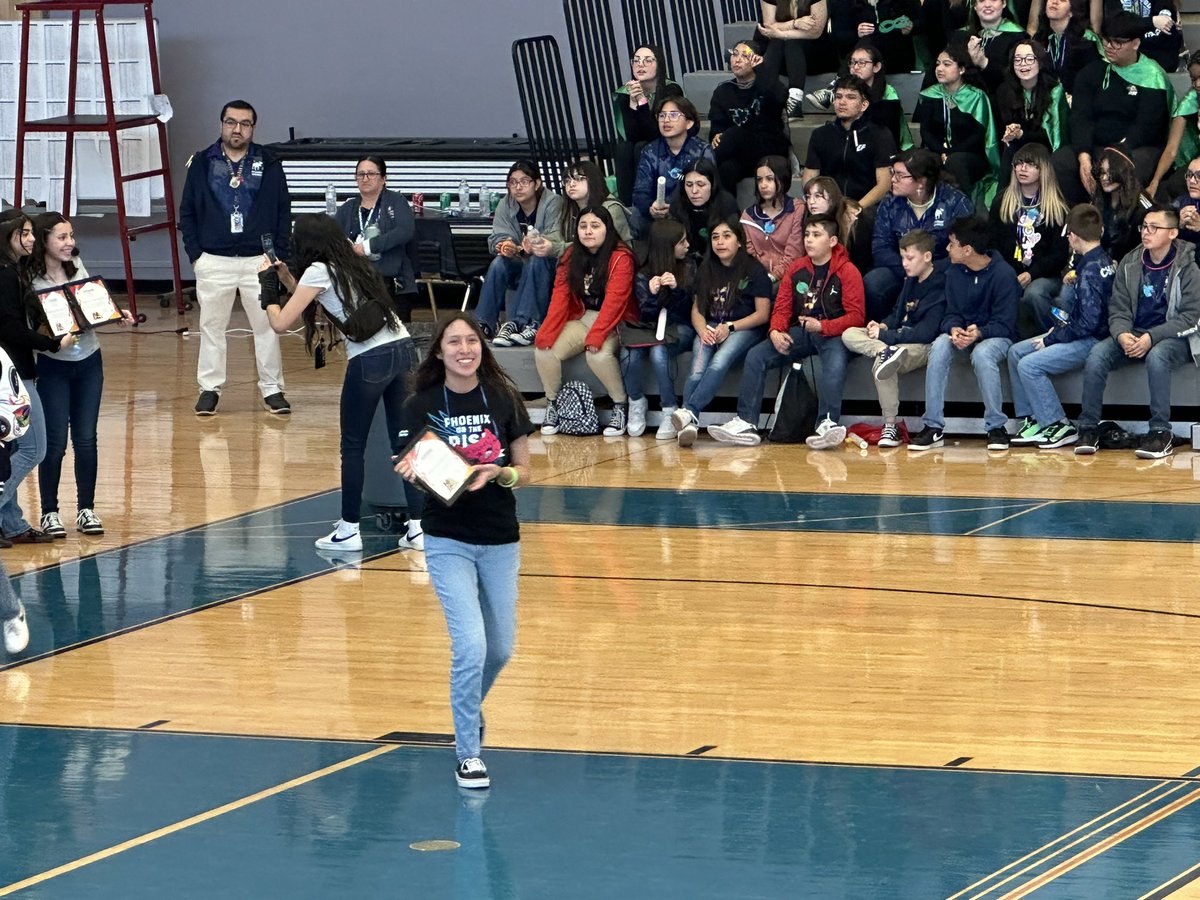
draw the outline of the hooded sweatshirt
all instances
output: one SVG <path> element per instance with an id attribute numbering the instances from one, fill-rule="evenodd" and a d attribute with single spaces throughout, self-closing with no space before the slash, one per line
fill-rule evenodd
<path id="1" fill-rule="evenodd" d="M 795 325 L 798 315 L 811 315 L 822 320 L 822 337 L 834 337 L 840 335 L 848 328 L 865 325 L 865 300 L 861 274 L 850 261 L 848 253 L 842 245 L 835 244 L 828 266 L 828 274 L 813 302 L 812 310 L 803 309 L 817 268 L 809 256 L 804 256 L 790 266 L 781 281 L 770 320 L 770 330 L 784 332 Z"/>
<path id="2" fill-rule="evenodd" d="M 945 291 L 947 299 L 947 310 L 941 324 L 941 331 L 947 334 L 953 327 L 966 328 L 973 324 L 980 329 L 981 339 L 1006 338 L 1013 341 L 1017 339 L 1017 314 L 1022 291 L 1012 268 L 996 251 L 989 251 L 989 264 L 977 272 L 961 264 L 951 264 L 946 275 Z"/>

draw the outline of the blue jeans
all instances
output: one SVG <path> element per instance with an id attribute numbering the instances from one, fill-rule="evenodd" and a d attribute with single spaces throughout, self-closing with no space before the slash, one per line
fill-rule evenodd
<path id="1" fill-rule="evenodd" d="M 962 351 L 954 347 L 948 334 L 942 334 L 932 343 L 926 374 L 924 424 L 940 432 L 945 426 L 944 411 L 946 386 L 952 361 L 957 356 L 969 356 L 984 403 L 986 430 L 1006 426 L 1007 418 L 1002 409 L 1003 396 L 1000 369 L 1013 342 L 1007 338 L 990 338 L 979 341 Z"/>
<path id="2" fill-rule="evenodd" d="M 37 355 L 38 377 L 36 387 L 43 406 L 46 434 L 46 450 L 44 459 L 38 469 L 38 479 L 43 513 L 59 511 L 58 491 L 69 431 L 73 450 L 78 509 L 94 509 L 98 463 L 97 425 L 104 380 L 101 350 L 77 362 L 65 362 L 46 355 Z"/>
<path id="3" fill-rule="evenodd" d="M 681 352 L 691 346 L 695 338 L 695 331 L 688 325 L 677 325 L 677 341 L 646 347 L 623 347 L 621 351 L 621 361 L 623 380 L 627 395 L 630 400 L 641 400 L 644 396 L 644 360 L 648 355 L 657 382 L 661 408 L 676 407 L 675 382 L 672 363 Z"/>
<path id="4" fill-rule="evenodd" d="M 757 328 L 746 331 L 736 331 L 719 345 L 704 345 L 699 335 L 694 338 L 692 368 L 684 387 L 683 398 L 684 405 L 696 417 L 713 398 L 730 370 L 741 361 L 752 348 L 763 339 L 765 328 Z"/>
<path id="5" fill-rule="evenodd" d="M 475 545 L 427 534 L 425 538 L 425 556 L 428 572 L 444 613 L 451 641 L 450 699 L 455 731 L 458 760 L 480 756 L 481 706 L 495 680 L 511 656 L 515 640 L 517 588 L 520 559 L 519 543 L 496 545 Z"/>
<path id="6" fill-rule="evenodd" d="M 1063 287 L 1062 279 L 1040 278 L 1032 281 L 1025 289 L 1021 301 L 1027 321 L 1032 322 L 1036 334 L 1042 334 L 1054 326 L 1056 321 L 1051 314 L 1051 309 L 1056 305 L 1055 301 Z M 1073 291 L 1071 297 L 1073 304 Z"/>
<path id="7" fill-rule="evenodd" d="M 1172 371 L 1189 361 L 1190 355 L 1187 339 L 1171 337 L 1155 343 L 1144 358 L 1138 359 L 1128 357 L 1114 338 L 1107 338 L 1098 342 L 1089 353 L 1084 368 L 1082 410 L 1078 425 L 1080 429 L 1095 428 L 1099 421 L 1102 409 L 1103 395 L 1108 375 L 1112 370 L 1133 364 L 1145 364 L 1149 393 L 1150 420 L 1149 425 L 1152 430 L 1170 430 L 1171 405 L 1170 400 Z"/>
<path id="8" fill-rule="evenodd" d="M 1062 421 L 1066 415 L 1049 376 L 1075 370 L 1083 366 L 1091 349 L 1097 342 L 1096 338 L 1088 337 L 1076 341 L 1054 344 L 1035 351 L 1033 338 L 1017 343 L 1010 348 L 1007 355 L 1012 397 L 1017 418 L 1031 416 L 1043 427 Z"/>
<path id="9" fill-rule="evenodd" d="M 0 533 L 6 536 L 14 536 L 29 530 L 30 524 L 25 518 L 18 501 L 18 488 L 26 476 L 41 463 L 46 454 L 46 427 L 43 407 L 33 379 L 26 379 L 26 385 L 30 398 L 31 412 L 29 429 L 16 441 L 16 449 L 10 458 L 11 474 L 3 489 L 3 495 L 0 499 Z"/>
<path id="10" fill-rule="evenodd" d="M 863 278 L 865 298 L 866 321 L 875 321 L 882 322 L 890 313 L 894 307 L 904 280 L 902 275 L 887 267 L 878 267 L 866 273 Z"/>
<path id="11" fill-rule="evenodd" d="M 395 440 L 402 428 L 402 407 L 407 396 L 406 377 L 416 364 L 416 354 L 412 340 L 405 338 L 372 349 L 357 355 L 348 362 L 340 399 L 341 457 L 341 517 L 345 522 L 359 523 L 365 464 L 365 451 L 370 427 L 379 403 L 382 398 L 393 454 L 402 449 Z M 422 492 L 406 480 L 404 488 L 409 518 L 421 518 L 424 501 Z"/>
<path id="12" fill-rule="evenodd" d="M 817 422 L 827 417 L 835 421 L 839 420 L 849 353 L 840 336 L 830 337 L 810 333 L 800 326 L 793 326 L 787 331 L 793 342 L 788 353 L 782 354 L 777 351 L 769 338 L 756 346 L 748 353 L 744 364 L 738 399 L 738 416 L 745 421 L 757 426 L 761 410 L 767 370 L 771 368 L 779 368 L 798 360 L 819 354 L 822 365 L 818 383 Z"/>
<path id="13" fill-rule="evenodd" d="M 558 261 L 550 257 L 509 258 L 498 255 L 490 265 L 485 277 L 475 315 L 480 322 L 495 332 L 501 307 L 505 307 L 506 319 L 522 327 L 530 323 L 538 324 L 543 321 L 549 305 Z M 511 305 L 506 305 L 507 291 L 515 288 L 515 294 Z"/>

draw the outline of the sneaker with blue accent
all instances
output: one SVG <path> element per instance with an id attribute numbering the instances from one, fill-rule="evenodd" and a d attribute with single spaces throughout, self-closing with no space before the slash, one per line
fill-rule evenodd
<path id="1" fill-rule="evenodd" d="M 317 550 L 331 551 L 354 552 L 363 550 L 362 539 L 357 524 L 352 526 L 339 519 L 335 524 L 333 532 L 317 540 L 315 546 Z"/>
<path id="2" fill-rule="evenodd" d="M 876 379 L 881 380 L 891 377 L 907 352 L 905 347 L 898 345 L 884 347 L 877 356 L 877 363 L 873 374 Z"/>

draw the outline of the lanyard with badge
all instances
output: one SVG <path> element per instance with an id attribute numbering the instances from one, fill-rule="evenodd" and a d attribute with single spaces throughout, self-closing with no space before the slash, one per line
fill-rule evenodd
<path id="1" fill-rule="evenodd" d="M 226 154 L 222 151 L 222 157 L 226 164 L 230 175 L 228 185 L 234 191 L 233 210 L 230 215 L 230 229 L 232 234 L 239 234 L 243 233 L 244 218 L 240 210 L 237 192 L 245 182 L 242 172 L 246 157 L 245 155 L 239 160 L 236 170 Z"/>
<path id="2" fill-rule="evenodd" d="M 377 224 L 372 224 L 374 220 L 377 223 L 379 208 L 382 198 L 376 198 L 376 206 L 369 210 L 365 216 L 361 204 L 358 211 L 359 225 L 359 231 L 360 235 L 357 243 L 363 243 L 368 244 L 380 235 L 381 231 Z M 368 260 L 380 260 L 381 254 L 373 252 L 367 255 Z"/>

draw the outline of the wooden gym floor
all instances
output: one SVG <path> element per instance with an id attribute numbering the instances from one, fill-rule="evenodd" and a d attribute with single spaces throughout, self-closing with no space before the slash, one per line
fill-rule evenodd
<path id="1" fill-rule="evenodd" d="M 1080 461 L 1068 451 L 988 453 L 971 437 L 933 453 L 721 447 L 705 439 L 690 452 L 643 438 L 534 438 L 534 483 L 519 492 L 523 524 L 519 651 L 486 705 L 490 792 L 462 793 L 453 785 L 445 628 L 418 554 L 402 553 L 371 518 L 362 560 L 320 557 L 311 546 L 337 514 L 337 402 L 343 360 L 314 372 L 298 337 L 284 338 L 290 418 L 269 416 L 258 402 L 248 336 L 231 336 L 230 378 L 215 419 L 194 417 L 196 337 L 178 337 L 175 313 L 154 310 L 140 332 L 106 332 L 98 510 L 108 534 L 8 550 L 0 556 L 28 608 L 33 640 L 25 655 L 0 661 L 0 896 L 43 897 L 821 897 L 1188 897 L 1200 872 L 1200 776 L 1197 566 L 1200 484 L 1190 451 L 1153 464 L 1113 451 Z M 21 488 L 27 514 L 39 512 L 35 483 Z M 61 505 L 75 509 L 68 461 Z"/>

